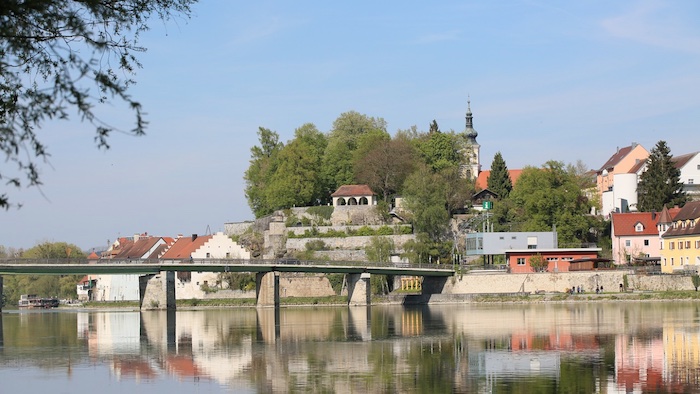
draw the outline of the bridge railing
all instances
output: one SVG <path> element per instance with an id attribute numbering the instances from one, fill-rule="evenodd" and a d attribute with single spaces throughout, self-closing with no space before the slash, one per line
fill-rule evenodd
<path id="1" fill-rule="evenodd" d="M 102 259 L 94 260 L 69 258 L 41 259 L 3 258 L 0 261 L 0 265 L 30 265 L 34 264 L 49 265 L 58 264 L 69 265 L 108 264 L 135 264 L 156 265 L 179 264 L 222 265 L 274 265 L 331 266 L 368 267 L 390 267 L 405 268 L 428 269 L 453 269 L 453 265 L 449 264 L 421 264 L 386 262 L 337 261 L 313 260 L 303 260 L 291 258 L 271 259 L 224 259 L 208 258 L 200 259 L 196 258 L 176 259 Z"/>

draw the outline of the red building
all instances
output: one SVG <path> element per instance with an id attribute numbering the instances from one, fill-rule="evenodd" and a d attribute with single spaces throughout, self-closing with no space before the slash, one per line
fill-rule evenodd
<path id="1" fill-rule="evenodd" d="M 598 254 L 601 250 L 600 248 L 558 248 L 556 249 L 513 249 L 505 251 L 506 261 L 511 273 L 529 273 L 538 271 L 557 272 L 570 272 L 572 263 L 587 262 L 595 262 L 599 261 Z M 541 269 L 537 270 L 533 269 L 531 262 L 535 262 L 541 257 L 543 260 L 543 265 Z"/>

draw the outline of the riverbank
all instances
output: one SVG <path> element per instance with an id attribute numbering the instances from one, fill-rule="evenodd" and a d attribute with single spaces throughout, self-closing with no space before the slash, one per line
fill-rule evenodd
<path id="1" fill-rule="evenodd" d="M 544 293 L 540 294 L 522 293 L 494 294 L 487 293 L 481 294 L 451 294 L 447 295 L 437 294 L 429 295 L 405 293 L 384 295 L 372 297 L 372 305 L 421 305 L 467 303 L 475 304 L 514 303 L 569 303 L 633 301 L 639 302 L 650 301 L 700 301 L 700 292 L 691 291 L 642 291 L 615 293 L 585 293 L 579 294 L 557 293 Z M 254 298 L 237 298 L 235 299 L 179 300 L 175 303 L 178 309 L 198 309 L 232 307 L 256 307 Z M 347 296 L 328 296 L 326 297 L 290 297 L 280 299 L 280 307 L 303 306 L 347 306 Z M 116 302 L 87 302 L 80 306 L 70 305 L 70 309 L 118 309 L 139 310 L 138 301 L 118 301 Z"/>

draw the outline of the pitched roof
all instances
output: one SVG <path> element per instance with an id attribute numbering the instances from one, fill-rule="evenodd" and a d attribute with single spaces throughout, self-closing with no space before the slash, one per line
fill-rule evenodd
<path id="1" fill-rule="evenodd" d="M 147 236 L 149 237 L 140 237 L 135 241 L 129 238 L 124 238 L 120 239 L 119 246 L 112 251 L 112 258 L 122 259 L 127 258 L 147 258 L 146 253 L 150 250 L 160 241 L 161 237 Z"/>
<path id="2" fill-rule="evenodd" d="M 330 196 L 335 197 L 343 197 L 366 196 L 371 196 L 375 194 L 368 185 L 342 185 Z"/>
<path id="3" fill-rule="evenodd" d="M 685 204 L 673 218 L 674 225 L 665 232 L 663 237 L 673 236 L 677 236 L 700 235 L 700 223 L 691 226 L 679 225 L 676 223 L 683 223 L 688 220 L 695 220 L 700 219 L 700 201 L 693 201 Z"/>
<path id="4" fill-rule="evenodd" d="M 198 236 L 194 235 L 190 237 L 184 237 L 178 238 L 175 242 L 160 258 L 165 259 L 184 259 L 189 258 L 192 254 L 209 240 L 213 237 L 210 235 Z"/>
<path id="5" fill-rule="evenodd" d="M 658 229 L 656 226 L 661 215 L 653 212 L 632 212 L 628 213 L 613 213 L 611 218 L 615 236 L 641 236 L 658 235 Z M 643 231 L 640 232 L 636 231 L 636 227 L 639 222 L 643 225 Z"/>
<path id="6" fill-rule="evenodd" d="M 695 153 L 691 153 L 672 157 L 672 161 L 677 169 L 681 169 L 682 168 L 694 157 L 700 152 L 693 152 Z"/>
<path id="7" fill-rule="evenodd" d="M 480 172 L 476 180 L 475 185 L 477 190 L 482 189 L 487 189 L 487 182 L 490 175 L 491 170 L 485 170 Z M 510 177 L 512 184 L 515 185 L 523 170 L 521 169 L 516 169 L 512 170 L 507 170 Z"/>
<path id="8" fill-rule="evenodd" d="M 618 163 L 632 151 L 638 144 L 634 144 L 630 146 L 618 149 L 616 153 L 611 156 L 599 170 L 600 173 L 604 170 L 615 167 Z"/>
<path id="9" fill-rule="evenodd" d="M 673 222 L 675 215 L 677 215 L 681 208 L 677 206 L 674 207 L 669 209 L 665 205 L 663 209 L 661 212 L 658 221 L 657 219 L 657 223 L 669 224 Z"/>

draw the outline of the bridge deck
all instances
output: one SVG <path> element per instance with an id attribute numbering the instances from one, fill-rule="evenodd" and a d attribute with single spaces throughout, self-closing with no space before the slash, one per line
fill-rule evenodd
<path id="1" fill-rule="evenodd" d="M 191 262 L 156 262 L 152 261 L 137 262 L 131 261 L 103 263 L 89 263 L 85 261 L 78 262 L 74 260 L 67 262 L 56 260 L 49 262 L 45 260 L 31 260 L 16 259 L 12 260 L 0 260 L 0 275 L 7 274 L 63 275 L 72 274 L 80 275 L 95 274 L 155 274 L 162 271 L 189 272 L 248 272 L 252 273 L 267 272 L 334 273 L 366 273 L 382 275 L 435 276 L 439 277 L 454 276 L 454 269 L 436 265 L 402 266 L 383 264 L 335 262 L 302 262 L 290 264 L 282 264 L 277 261 L 268 261 L 260 262 L 252 260 L 219 260 L 211 261 L 195 260 Z"/>

